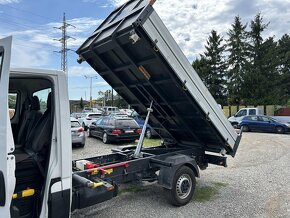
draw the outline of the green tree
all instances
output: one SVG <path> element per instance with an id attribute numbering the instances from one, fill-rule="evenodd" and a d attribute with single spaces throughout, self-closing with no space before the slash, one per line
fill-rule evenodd
<path id="1" fill-rule="evenodd" d="M 243 25 L 239 16 L 236 16 L 230 30 L 229 30 L 227 34 L 229 38 L 228 37 L 227 44 L 227 51 L 229 54 L 227 62 L 228 62 L 228 69 L 227 73 L 228 83 L 229 104 L 238 104 L 243 97 L 242 94 L 242 90 L 243 86 L 244 76 L 248 67 L 248 53 L 247 38 L 247 34 L 246 29 L 247 25 Z"/>
<path id="2" fill-rule="evenodd" d="M 281 88 L 284 93 L 286 103 L 288 101 L 290 101 L 290 37 L 288 34 L 284 34 L 278 42 L 278 49 L 280 62 L 279 65 L 279 71 L 281 75 Z"/>
<path id="3" fill-rule="evenodd" d="M 207 41 L 207 45 L 205 46 L 206 50 L 204 54 L 204 57 L 208 65 L 206 69 L 207 75 L 204 76 L 204 79 L 207 86 L 210 92 L 219 104 L 224 104 L 226 100 L 227 91 L 226 88 L 226 77 L 225 79 L 226 73 L 226 67 L 227 69 L 226 63 L 224 58 L 224 54 L 226 46 L 226 45 L 221 44 L 223 43 L 223 38 L 214 30 L 212 30 L 210 35 Z"/>
<path id="4" fill-rule="evenodd" d="M 249 53 L 248 57 L 250 65 L 248 69 L 244 78 L 244 89 L 243 96 L 247 104 L 253 104 L 255 105 L 260 104 L 264 104 L 263 99 L 266 93 L 265 92 L 265 80 L 263 74 L 263 55 L 264 50 L 262 49 L 263 41 L 262 32 L 267 28 L 269 23 L 264 25 L 263 19 L 260 13 L 255 16 L 255 18 L 251 22 L 250 28 L 249 35 L 250 42 L 248 43 Z"/>
<path id="5" fill-rule="evenodd" d="M 192 65 L 195 70 L 196 70 L 200 77 L 203 81 L 206 86 L 209 87 L 209 84 L 207 84 L 208 78 L 209 74 L 210 76 L 210 71 L 208 62 L 204 56 L 205 55 L 200 55 L 200 60 L 198 57 L 197 59 L 193 61 Z"/>
<path id="6" fill-rule="evenodd" d="M 81 97 L 79 105 L 82 110 L 84 109 L 84 105 L 83 98 Z"/>

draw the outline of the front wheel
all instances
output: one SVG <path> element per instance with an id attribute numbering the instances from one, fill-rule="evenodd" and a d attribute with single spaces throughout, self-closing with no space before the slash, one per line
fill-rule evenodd
<path id="1" fill-rule="evenodd" d="M 189 202 L 190 202 L 193 196 L 195 190 L 196 182 L 195 176 L 193 171 L 189 167 L 183 166 L 182 165 L 175 173 L 173 180 L 172 189 L 165 189 L 165 192 L 170 203 L 176 206 L 181 206 L 185 205 Z"/>
<path id="2" fill-rule="evenodd" d="M 87 126 L 86 128 L 85 123 L 82 123 L 82 126 L 85 131 L 87 131 Z"/>
<path id="3" fill-rule="evenodd" d="M 276 133 L 281 134 L 283 134 L 285 131 L 283 127 L 279 126 L 277 126 L 276 129 Z"/>
<path id="4" fill-rule="evenodd" d="M 241 129 L 243 129 L 243 132 L 249 132 L 250 130 L 248 126 L 247 125 L 243 125 L 242 124 Z"/>

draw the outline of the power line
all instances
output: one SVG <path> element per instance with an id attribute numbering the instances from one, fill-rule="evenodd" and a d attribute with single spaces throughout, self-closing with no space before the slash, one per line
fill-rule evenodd
<path id="1" fill-rule="evenodd" d="M 70 39 L 74 39 L 74 40 L 76 39 L 72 37 L 67 35 L 67 27 L 71 26 L 72 27 L 76 28 L 75 26 L 66 22 L 65 12 L 63 16 L 63 21 L 62 26 L 58 27 L 53 27 L 62 31 L 62 38 L 58 39 L 53 39 L 59 41 L 62 45 L 62 49 L 59 51 L 54 51 L 61 54 L 61 70 L 62 70 L 67 73 L 67 51 L 74 51 L 68 48 L 67 47 L 67 40 Z"/>
<path id="2" fill-rule="evenodd" d="M 92 108 L 92 82 L 93 78 L 97 78 L 97 75 L 86 75 L 84 76 L 86 79 L 90 79 L 90 108 Z"/>
<path id="3" fill-rule="evenodd" d="M 51 18 L 46 17 L 42 15 L 40 15 L 30 11 L 17 8 L 10 5 L 2 5 L 2 6 L 14 9 L 15 10 L 21 11 L 25 13 L 27 13 L 31 15 L 39 17 L 43 19 L 49 20 L 54 22 L 58 22 L 57 21 Z"/>

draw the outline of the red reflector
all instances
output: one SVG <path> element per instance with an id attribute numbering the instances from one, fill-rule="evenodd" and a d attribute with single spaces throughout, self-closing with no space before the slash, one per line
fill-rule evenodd
<path id="1" fill-rule="evenodd" d="M 142 130 L 143 129 L 138 129 L 137 128 L 136 133 L 141 134 Z"/>
<path id="2" fill-rule="evenodd" d="M 82 126 L 81 128 L 79 128 L 77 132 L 83 132 L 84 130 Z"/>
<path id="3" fill-rule="evenodd" d="M 86 120 L 92 120 L 92 118 L 86 118 Z"/>
<path id="4" fill-rule="evenodd" d="M 112 131 L 112 135 L 113 134 L 119 135 L 123 133 L 122 132 L 120 129 L 116 129 Z"/>

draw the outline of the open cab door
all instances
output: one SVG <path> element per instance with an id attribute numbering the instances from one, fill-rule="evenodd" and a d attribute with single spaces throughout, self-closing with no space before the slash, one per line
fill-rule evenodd
<path id="1" fill-rule="evenodd" d="M 15 174 L 14 176 L 15 168 L 15 160 L 14 155 L 10 154 L 14 151 L 14 143 L 10 121 L 8 109 L 8 99 L 9 77 L 10 65 L 11 49 L 12 37 L 8 37 L 0 40 L 0 140 L 0 179 L 0 211 L 1 217 L 10 217 L 10 207 L 15 186 Z"/>

